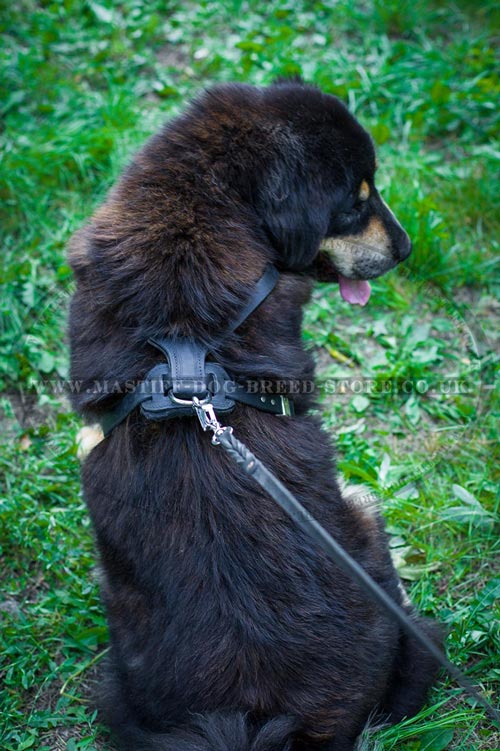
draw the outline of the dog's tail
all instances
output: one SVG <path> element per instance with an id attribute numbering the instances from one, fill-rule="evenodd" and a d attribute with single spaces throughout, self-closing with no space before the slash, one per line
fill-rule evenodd
<path id="1" fill-rule="evenodd" d="M 127 751 L 290 751 L 294 733 L 299 729 L 299 719 L 288 716 L 278 716 L 262 723 L 253 723 L 242 711 L 232 713 L 213 713 L 193 716 L 189 724 L 163 733 L 149 731 L 142 729 L 137 725 L 129 722 L 114 730 L 118 737 L 120 750 Z"/>

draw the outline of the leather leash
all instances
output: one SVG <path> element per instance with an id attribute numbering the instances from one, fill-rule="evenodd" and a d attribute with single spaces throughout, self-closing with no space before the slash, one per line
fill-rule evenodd
<path id="1" fill-rule="evenodd" d="M 215 446 L 220 445 L 233 460 L 267 492 L 273 499 L 290 517 L 343 571 L 356 581 L 372 600 L 390 615 L 405 631 L 425 648 L 467 694 L 482 706 L 494 725 L 500 728 L 500 711 L 491 705 L 457 666 L 449 660 L 446 656 L 406 613 L 317 521 L 282 483 L 245 445 L 234 436 L 232 427 L 220 426 L 211 404 L 202 404 L 195 396 L 193 400 L 193 409 L 204 431 L 209 430 L 213 432 L 211 443 Z"/>

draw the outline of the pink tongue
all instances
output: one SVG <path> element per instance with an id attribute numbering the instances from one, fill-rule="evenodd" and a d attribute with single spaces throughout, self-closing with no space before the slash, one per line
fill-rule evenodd
<path id="1" fill-rule="evenodd" d="M 364 280 L 354 280 L 346 278 L 339 274 L 339 282 L 340 292 L 343 299 L 351 304 L 358 304 L 363 306 L 367 303 L 371 293 L 371 288 L 369 283 Z"/>

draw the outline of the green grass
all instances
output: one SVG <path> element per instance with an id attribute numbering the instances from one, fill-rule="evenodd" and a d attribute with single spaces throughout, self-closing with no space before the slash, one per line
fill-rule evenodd
<path id="1" fill-rule="evenodd" d="M 497 428 L 500 409 L 498 381 L 499 263 L 499 82 L 495 42 L 500 15 L 494 2 L 442 4 L 421 0 L 349 2 L 238 2 L 166 3 L 155 0 L 38 2 L 26 0 L 2 6 L 0 28 L 4 41 L 0 54 L 2 292 L 0 306 L 0 381 L 3 435 L 0 465 L 0 542 L 2 559 L 0 609 L 0 744 L 6 751 L 107 749 L 107 736 L 88 707 L 88 685 L 108 640 L 94 573 L 95 553 L 86 512 L 81 500 L 74 437 L 79 424 L 63 398 L 36 388 L 40 379 L 67 375 L 65 315 L 72 282 L 65 256 L 65 243 L 98 203 L 135 148 L 165 119 L 179 111 L 188 96 L 214 81 L 237 79 L 263 85 L 278 75 L 299 72 L 344 99 L 377 140 L 382 191 L 414 240 L 414 253 L 404 269 L 376 282 L 369 306 L 361 311 L 341 303 L 336 286 L 319 287 L 307 312 L 303 336 L 316 353 L 324 385 L 323 418 L 338 443 L 340 469 L 350 481 L 366 483 L 381 496 L 397 565 L 421 611 L 446 623 L 448 654 L 494 699 L 500 676 L 497 662 L 500 579 L 496 525 L 499 517 Z M 500 738 L 474 706 L 444 677 L 419 717 L 378 734 L 379 751 L 477 751 L 500 748 Z M 339 393 L 342 378 L 370 378 L 371 393 Z M 433 384 L 428 393 L 405 393 L 403 384 L 411 379 Z M 464 393 L 440 393 L 452 377 L 467 385 Z M 388 378 L 400 384 L 399 392 L 384 392 Z"/>

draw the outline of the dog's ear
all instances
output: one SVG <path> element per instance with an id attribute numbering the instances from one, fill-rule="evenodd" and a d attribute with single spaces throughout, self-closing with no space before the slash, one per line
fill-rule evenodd
<path id="1" fill-rule="evenodd" d="M 288 134 L 286 139 L 281 136 L 278 150 L 266 173 L 259 179 L 258 202 L 258 212 L 264 228 L 278 252 L 280 260 L 285 267 L 294 270 L 302 270 L 310 265 L 317 254 L 321 240 L 326 236 L 330 216 L 333 208 L 334 198 L 323 183 L 319 170 L 312 170 L 298 137 Z"/>

